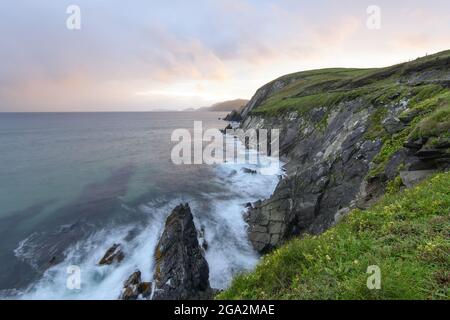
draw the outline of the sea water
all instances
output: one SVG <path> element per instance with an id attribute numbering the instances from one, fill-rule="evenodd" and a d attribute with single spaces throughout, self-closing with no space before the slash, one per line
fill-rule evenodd
<path id="1" fill-rule="evenodd" d="M 212 112 L 151 112 L 145 113 L 20 113 L 0 114 L 0 297 L 16 299 L 118 299 L 124 282 L 135 269 L 140 269 L 144 281 L 152 281 L 154 249 L 163 230 L 165 220 L 175 206 L 186 201 L 190 204 L 197 229 L 208 246 L 205 255 L 209 265 L 211 287 L 221 289 L 228 286 L 234 274 L 254 268 L 258 259 L 247 238 L 244 216 L 246 203 L 269 197 L 279 181 L 280 169 L 276 168 L 271 175 L 247 174 L 242 171 L 243 167 L 258 170 L 258 165 L 227 163 L 216 165 L 174 165 L 171 160 L 171 132 L 181 128 L 192 129 L 194 121 L 202 121 L 204 129 L 226 127 L 226 122 L 219 120 L 225 114 Z M 108 266 L 99 266 L 98 261 L 114 243 L 121 243 L 126 254 L 122 263 Z M 81 273 L 81 288 L 75 290 L 67 288 L 68 266 L 79 266 Z M 238 144 L 238 153 L 250 152 Z M 227 137 L 227 143 L 237 143 L 232 137 Z"/>

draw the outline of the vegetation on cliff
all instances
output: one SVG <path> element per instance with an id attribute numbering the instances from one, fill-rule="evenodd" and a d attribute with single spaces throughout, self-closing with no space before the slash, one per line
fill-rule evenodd
<path id="1" fill-rule="evenodd" d="M 376 205 L 366 211 L 354 210 L 337 225 L 323 234 L 316 236 L 306 236 L 293 240 L 264 257 L 255 271 L 237 277 L 230 288 L 218 296 L 219 299 L 449 299 L 450 292 L 450 173 L 441 173 L 420 184 L 414 188 L 387 195 Z M 381 273 L 381 290 L 369 290 L 367 286 L 367 267 L 373 265 L 379 266 Z"/>
<path id="2" fill-rule="evenodd" d="M 275 236 L 279 239 L 270 249 L 279 248 L 264 257 L 254 272 L 238 276 L 228 290 L 219 295 L 219 299 L 450 299 L 450 172 L 450 115 L 450 50 L 409 62 L 380 69 L 326 69 L 296 73 L 279 78 L 259 89 L 242 113 L 245 125 L 261 127 L 280 126 L 284 128 L 281 145 L 290 161 L 291 173 L 280 184 L 273 197 L 251 211 L 250 239 L 254 245 L 262 243 L 274 223 L 280 221 L 284 224 L 283 233 Z M 382 276 L 381 290 L 369 290 L 367 286 L 368 266 L 379 266 Z M 440 173 L 411 189 L 418 181 L 436 172 Z M 319 234 L 334 224 L 343 215 L 344 219 L 326 232 Z M 279 218 L 274 222 L 270 220 L 275 212 Z"/>

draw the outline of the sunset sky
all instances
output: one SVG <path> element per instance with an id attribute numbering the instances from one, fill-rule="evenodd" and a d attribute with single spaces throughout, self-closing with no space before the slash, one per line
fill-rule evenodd
<path id="1" fill-rule="evenodd" d="M 390 65 L 450 48 L 450 1 L 446 0 L 370 0 L 311 1 L 293 0 L 168 0 L 164 1 L 135 0 L 131 1 L 115 0 L 2 0 L 0 6 L 0 111 L 141 111 L 206 106 L 218 101 L 239 98 L 251 98 L 258 87 L 281 75 L 303 70 L 327 67 L 373 67 Z M 72 3 L 81 8 L 81 30 L 70 30 L 66 28 L 67 8 Z M 366 11 L 370 4 L 381 7 L 381 30 L 370 30 L 366 24 L 368 16 Z"/>

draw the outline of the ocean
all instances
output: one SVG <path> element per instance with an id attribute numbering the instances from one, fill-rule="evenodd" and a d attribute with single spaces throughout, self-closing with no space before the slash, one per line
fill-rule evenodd
<path id="1" fill-rule="evenodd" d="M 153 253 L 167 217 L 176 205 L 187 202 L 191 206 L 196 226 L 209 246 L 205 255 L 209 265 L 211 287 L 220 289 L 227 288 L 234 274 L 254 268 L 259 258 L 247 239 L 244 215 L 246 203 L 269 197 L 278 183 L 281 170 L 276 168 L 271 175 L 247 174 L 241 170 L 245 167 L 258 170 L 258 165 L 243 165 L 230 162 L 216 165 L 174 165 L 171 160 L 171 150 L 176 143 L 170 141 L 174 129 L 184 128 L 192 131 L 195 121 L 202 121 L 204 129 L 226 127 L 226 122 L 219 120 L 226 114 L 213 112 L 150 112 L 142 113 L 0 113 L 0 298 L 17 299 L 117 299 L 128 276 L 138 268 L 142 273 L 143 281 L 151 281 L 153 274 Z M 122 244 L 126 258 L 119 264 L 99 267 L 98 262 L 109 247 L 116 243 Z M 67 287 L 68 266 L 79 266 L 81 273 L 81 289 L 72 290 Z M 229 137 L 226 143 L 235 143 L 240 153 L 250 152 Z"/>

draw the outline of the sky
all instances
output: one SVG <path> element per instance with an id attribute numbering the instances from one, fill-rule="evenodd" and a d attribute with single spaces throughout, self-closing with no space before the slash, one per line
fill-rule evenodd
<path id="1" fill-rule="evenodd" d="M 250 99 L 257 89 L 266 83 L 287 73 L 327 67 L 381 67 L 410 60 L 428 54 L 450 49 L 450 0 L 342 0 L 338 1 L 274 0 L 129 0 L 2 0 L 0 4 L 0 112 L 140 111 L 169 110 L 207 106 L 220 101 L 241 98 Z M 80 29 L 67 29 L 67 19 L 74 17 L 66 11 L 71 4 L 80 8 Z M 374 5 L 380 10 L 379 20 L 376 13 L 367 8 Z"/>

